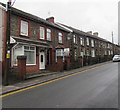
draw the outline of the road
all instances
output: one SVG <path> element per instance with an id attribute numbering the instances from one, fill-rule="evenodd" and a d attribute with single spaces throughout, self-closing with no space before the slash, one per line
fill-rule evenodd
<path id="1" fill-rule="evenodd" d="M 17 93 L 4 97 L 3 98 L 3 108 L 117 108 L 118 106 L 118 63 L 112 63 L 111 61 L 111 63 L 100 66 L 97 68 L 96 68 L 86 71 L 80 73 L 60 80 L 54 81 L 50 83 L 46 84 Z"/>

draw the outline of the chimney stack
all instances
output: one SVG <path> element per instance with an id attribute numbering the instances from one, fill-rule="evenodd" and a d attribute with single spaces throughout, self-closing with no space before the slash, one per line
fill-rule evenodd
<path id="1" fill-rule="evenodd" d="M 98 32 L 94 32 L 93 35 L 97 37 L 98 37 Z"/>
<path id="2" fill-rule="evenodd" d="M 92 31 L 88 31 L 87 33 L 92 35 Z"/>
<path id="3" fill-rule="evenodd" d="M 46 22 L 47 21 L 54 23 L 54 17 L 48 17 L 50 18 L 46 18 Z"/>

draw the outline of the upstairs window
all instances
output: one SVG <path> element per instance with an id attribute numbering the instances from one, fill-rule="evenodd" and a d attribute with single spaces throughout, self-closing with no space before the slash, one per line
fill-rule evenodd
<path id="1" fill-rule="evenodd" d="M 91 42 L 91 46 L 94 47 L 94 40 L 92 38 Z"/>
<path id="2" fill-rule="evenodd" d="M 89 45 L 89 38 L 86 39 L 87 45 Z"/>
<path id="3" fill-rule="evenodd" d="M 25 36 L 29 36 L 29 31 L 28 33 L 29 27 L 29 23 L 27 21 L 21 20 L 20 25 L 20 35 Z"/>
<path id="4" fill-rule="evenodd" d="M 58 35 L 58 41 L 59 43 L 63 43 L 63 36 L 61 32 L 59 32 Z"/>
<path id="5" fill-rule="evenodd" d="M 77 43 L 77 38 L 74 34 L 73 39 L 73 41 L 76 45 Z"/>
<path id="6" fill-rule="evenodd" d="M 47 40 L 51 41 L 51 30 L 49 29 L 47 29 Z"/>
<path id="7" fill-rule="evenodd" d="M 84 46 L 84 40 L 81 36 L 80 40 L 80 44 Z"/>
<path id="8" fill-rule="evenodd" d="M 40 39 L 45 39 L 45 28 L 41 26 L 40 27 Z"/>

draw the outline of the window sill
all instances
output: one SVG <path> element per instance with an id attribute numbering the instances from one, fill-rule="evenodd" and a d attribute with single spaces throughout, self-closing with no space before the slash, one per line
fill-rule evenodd
<path id="1" fill-rule="evenodd" d="M 37 64 L 26 64 L 26 66 L 35 66 Z M 14 64 L 14 66 L 18 66 L 18 64 Z"/>
<path id="2" fill-rule="evenodd" d="M 39 37 L 39 40 L 47 40 L 45 39 L 40 39 Z"/>
<path id="3" fill-rule="evenodd" d="M 57 43 L 62 45 L 64 44 L 62 43 Z"/>
<path id="4" fill-rule="evenodd" d="M 26 66 L 35 66 L 37 64 L 26 64 Z"/>
<path id="5" fill-rule="evenodd" d="M 52 42 L 52 40 L 45 40 L 48 42 Z"/>
<path id="6" fill-rule="evenodd" d="M 21 35 L 18 36 L 27 37 L 31 37 L 28 35 L 29 36 L 23 35 L 19 34 Z"/>

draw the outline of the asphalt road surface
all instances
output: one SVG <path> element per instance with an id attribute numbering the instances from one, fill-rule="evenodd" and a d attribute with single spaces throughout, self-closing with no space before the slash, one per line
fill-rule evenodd
<path id="1" fill-rule="evenodd" d="M 3 98 L 3 108 L 117 108 L 118 106 L 118 62 L 114 63 L 110 62 L 112 63 L 106 64 L 97 68 L 92 69 L 85 72 L 80 73 L 66 78 L 46 84 L 17 93 L 7 96 Z"/>

